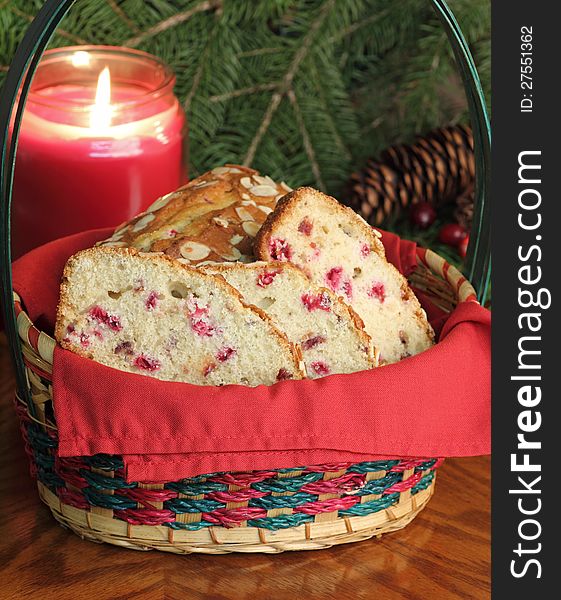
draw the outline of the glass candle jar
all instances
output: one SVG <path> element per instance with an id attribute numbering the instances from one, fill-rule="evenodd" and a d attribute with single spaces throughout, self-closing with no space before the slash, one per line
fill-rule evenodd
<path id="1" fill-rule="evenodd" d="M 176 77 L 161 60 L 144 52 L 119 47 L 83 46 L 48 50 L 39 65 L 28 98 L 20 132 L 14 182 L 13 211 L 13 254 L 14 258 L 45 242 L 84 230 L 117 225 L 139 213 L 158 197 L 174 190 L 187 181 L 186 119 L 182 108 L 173 92 Z"/>

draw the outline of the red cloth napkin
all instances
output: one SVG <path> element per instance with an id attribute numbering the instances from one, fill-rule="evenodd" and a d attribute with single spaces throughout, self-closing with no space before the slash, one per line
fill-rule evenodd
<path id="1" fill-rule="evenodd" d="M 246 387 L 233 385 L 218 388 L 166 382 L 109 368 L 59 348 L 55 350 L 53 374 L 54 405 L 59 432 L 59 456 L 91 455 L 99 452 L 123 455 L 127 480 L 156 481 L 174 480 L 208 472 L 270 469 L 329 462 L 373 460 L 389 457 L 467 456 L 490 453 L 490 313 L 475 303 L 463 303 L 452 312 L 441 329 L 439 343 L 428 351 L 395 364 L 366 372 L 331 376 L 316 380 L 281 382 L 273 386 Z M 39 248 L 14 263 L 14 284 L 31 318 L 49 333 L 54 323 L 60 276 L 67 256 L 109 235 L 105 229 L 68 237 Z M 415 245 L 385 232 L 382 237 L 388 257 L 404 274 L 416 267 Z M 442 322 L 442 312 L 425 302 L 431 318 Z"/>

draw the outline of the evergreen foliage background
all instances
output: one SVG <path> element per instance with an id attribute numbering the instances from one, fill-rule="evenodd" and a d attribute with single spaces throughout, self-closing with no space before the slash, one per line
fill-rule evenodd
<path id="1" fill-rule="evenodd" d="M 196 175 L 223 162 L 242 162 L 293 185 L 309 184 L 336 194 L 340 192 L 351 173 L 389 144 L 411 140 L 415 134 L 443 124 L 467 121 L 466 106 L 448 40 L 427 0 L 78 0 L 50 45 L 111 44 L 137 47 L 162 57 L 177 73 L 177 94 L 186 109 L 190 126 L 191 174 Z M 490 78 L 490 0 L 449 0 L 472 50 L 489 100 Z M 0 82 L 5 74 L 15 48 L 43 0 L 0 0 Z"/>

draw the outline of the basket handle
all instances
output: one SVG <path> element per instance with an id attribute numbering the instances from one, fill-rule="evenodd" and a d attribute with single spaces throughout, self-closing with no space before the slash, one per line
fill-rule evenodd
<path id="1" fill-rule="evenodd" d="M 19 341 L 13 299 L 13 288 L 11 267 L 10 214 L 14 171 L 18 137 L 25 104 L 36 69 L 46 47 L 59 24 L 77 0 L 47 0 L 29 27 L 15 54 L 0 94 L 0 147 L 2 152 L 0 166 L 0 279 L 2 286 L 2 301 L 5 324 L 16 372 L 17 388 L 21 398 L 27 402 L 30 412 L 34 415 L 34 408 L 29 393 L 22 355 L 19 349 Z M 490 182 L 490 127 L 479 76 L 465 39 L 453 14 L 444 0 L 430 0 L 446 31 L 453 49 L 461 73 L 469 107 L 474 138 L 476 170 L 474 218 L 468 253 L 467 266 L 468 276 L 478 292 L 479 301 L 483 301 L 487 294 L 490 276 L 490 206 L 485 201 Z M 9 127 L 13 123 L 11 136 Z"/>

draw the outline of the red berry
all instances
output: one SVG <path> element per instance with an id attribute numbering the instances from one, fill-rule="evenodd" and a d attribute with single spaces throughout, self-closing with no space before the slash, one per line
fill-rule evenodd
<path id="1" fill-rule="evenodd" d="M 410 221 L 420 229 L 426 229 L 432 225 L 436 218 L 436 212 L 433 206 L 427 202 L 420 202 L 412 206 L 410 210 Z"/>
<path id="2" fill-rule="evenodd" d="M 278 373 L 277 376 L 277 381 L 280 381 L 292 379 L 293 375 L 287 369 L 283 368 L 281 368 Z"/>
<path id="3" fill-rule="evenodd" d="M 450 223 L 445 225 L 440 229 L 439 236 L 439 241 L 443 243 L 451 246 L 456 247 L 466 238 L 467 234 L 466 230 L 460 225 L 456 223 Z"/>
<path id="4" fill-rule="evenodd" d="M 465 258 L 467 254 L 467 250 L 469 243 L 470 238 L 468 234 L 463 240 L 459 243 L 458 250 L 459 253 L 462 258 Z"/>
<path id="5" fill-rule="evenodd" d="M 258 286 L 263 288 L 271 284 L 276 276 L 281 272 L 279 271 L 264 271 L 258 275 L 257 282 Z"/>
<path id="6" fill-rule="evenodd" d="M 320 335 L 313 337 L 306 340 L 302 342 L 302 348 L 305 350 L 309 350 L 326 341 L 326 338 Z"/>
<path id="7" fill-rule="evenodd" d="M 269 243 L 269 251 L 270 255 L 273 260 L 284 261 L 289 261 L 292 256 L 292 251 L 289 245 L 285 240 L 278 238 L 274 239 L 271 239 Z"/>
<path id="8" fill-rule="evenodd" d="M 327 375 L 331 372 L 330 369 L 327 364 L 321 361 L 311 362 L 311 367 L 315 374 L 320 375 L 320 376 Z"/>
<path id="9" fill-rule="evenodd" d="M 366 291 L 369 297 L 378 299 L 380 303 L 384 303 L 386 296 L 384 283 L 380 282 L 374 282 L 370 290 Z"/>
<path id="10" fill-rule="evenodd" d="M 310 236 L 313 228 L 313 224 L 312 223 L 308 217 L 304 217 L 304 218 L 300 223 L 298 227 L 298 231 L 303 234 L 307 236 Z"/>
<path id="11" fill-rule="evenodd" d="M 301 298 L 304 305 L 310 312 L 317 309 L 322 310 L 329 312 L 331 308 L 331 300 L 326 292 L 321 292 L 316 295 L 308 293 L 303 294 Z"/>
<path id="12" fill-rule="evenodd" d="M 151 372 L 159 370 L 161 366 L 161 364 L 157 359 L 149 357 L 141 353 L 134 361 L 134 366 L 142 370 L 146 370 Z"/>

